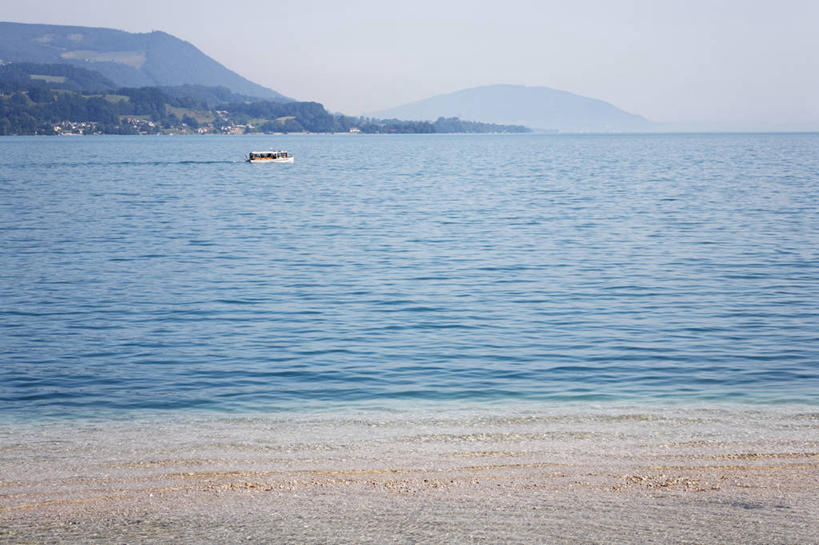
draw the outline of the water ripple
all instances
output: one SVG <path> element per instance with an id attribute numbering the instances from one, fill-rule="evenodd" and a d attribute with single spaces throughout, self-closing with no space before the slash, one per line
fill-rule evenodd
<path id="1" fill-rule="evenodd" d="M 819 401 L 819 183 L 819 135 L 656 135 L 603 137 L 523 135 L 519 136 L 278 137 L 277 146 L 296 152 L 298 162 L 285 168 L 250 168 L 239 161 L 248 148 L 270 146 L 267 138 L 166 138 L 0 139 L 0 413 L 73 414 L 88 411 L 197 408 L 273 410 L 310 403 L 537 400 L 732 400 L 782 403 Z M 51 163 L 32 160 L 45 146 Z"/>

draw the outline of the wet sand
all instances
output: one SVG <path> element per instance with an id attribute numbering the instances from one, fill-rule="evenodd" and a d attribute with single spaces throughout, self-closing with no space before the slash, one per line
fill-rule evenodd
<path id="1" fill-rule="evenodd" d="M 726 406 L 657 408 L 615 406 L 536 407 L 521 408 L 435 409 L 413 412 L 282 413 L 263 416 L 166 415 L 150 418 L 93 421 L 7 422 L 0 424 L 0 543 L 789 543 L 816 543 L 819 524 L 819 411 L 811 407 Z"/>

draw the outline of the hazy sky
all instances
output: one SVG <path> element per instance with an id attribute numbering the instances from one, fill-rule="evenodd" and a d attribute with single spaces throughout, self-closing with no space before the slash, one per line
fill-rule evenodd
<path id="1" fill-rule="evenodd" d="M 601 99 L 656 121 L 729 123 L 749 127 L 819 128 L 819 0 L 571 0 L 437 1 L 317 0 L 242 1 L 182 0 L 0 0 L 0 20 L 110 27 L 135 32 L 163 30 L 188 41 L 229 68 L 254 81 L 297 99 L 322 101 L 331 111 L 359 114 L 473 86 L 503 83 L 547 86 Z"/>

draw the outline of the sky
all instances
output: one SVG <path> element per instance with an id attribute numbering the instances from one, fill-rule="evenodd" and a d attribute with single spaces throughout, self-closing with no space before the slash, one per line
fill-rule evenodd
<path id="1" fill-rule="evenodd" d="M 237 0 L 233 2 L 206 0 L 0 0 L 0 20 L 20 22 L 110 27 L 135 32 L 165 31 L 189 42 L 240 75 L 299 100 L 316 100 L 335 112 L 358 115 L 465 88 L 502 83 L 552 87 L 603 100 L 655 121 L 716 128 L 819 130 L 819 0 L 506 0 L 499 2 L 451 0 L 378 1 L 374 0 Z"/>

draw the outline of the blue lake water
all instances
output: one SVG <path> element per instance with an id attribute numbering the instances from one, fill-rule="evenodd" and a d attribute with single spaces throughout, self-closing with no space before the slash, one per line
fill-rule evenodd
<path id="1" fill-rule="evenodd" d="M 779 135 L 487 135 L 1 138 L 0 153 L 0 414 L 45 416 L 161 410 L 271 411 L 316 406 L 593 401 L 819 403 L 819 134 Z M 297 156 L 294 165 L 251 165 L 241 162 L 246 151 L 285 148 Z"/>

